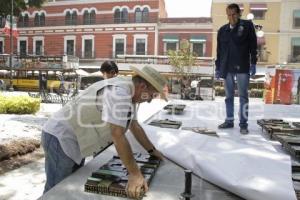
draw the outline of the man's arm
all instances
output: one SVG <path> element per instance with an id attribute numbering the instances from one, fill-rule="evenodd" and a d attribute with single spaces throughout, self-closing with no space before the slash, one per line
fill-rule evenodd
<path id="1" fill-rule="evenodd" d="M 217 40 L 216 55 L 216 59 L 215 63 L 216 69 L 214 70 L 219 71 L 220 71 L 220 44 L 221 46 L 220 37 L 220 29 L 217 34 Z"/>
<path id="2" fill-rule="evenodd" d="M 248 22 L 250 23 L 249 34 L 250 53 L 251 64 L 254 65 L 256 65 L 257 61 L 257 38 L 255 28 L 253 23 L 252 22 Z"/>
<path id="3" fill-rule="evenodd" d="M 123 163 L 128 171 L 129 175 L 128 177 L 127 192 L 130 198 L 138 198 L 142 189 L 146 192 L 148 191 L 148 185 L 140 171 L 136 162 L 134 159 L 132 151 L 129 143 L 126 137 L 125 136 L 125 130 L 123 127 L 112 124 L 110 124 L 112 133 L 111 131 L 113 141 L 117 151 Z"/>
<path id="4" fill-rule="evenodd" d="M 162 160 L 163 160 L 163 155 L 157 150 L 156 150 L 154 146 L 147 136 L 144 130 L 140 125 L 137 120 L 133 120 L 131 124 L 130 129 L 136 139 L 143 147 L 147 152 L 151 151 L 151 154 L 157 157 Z"/>

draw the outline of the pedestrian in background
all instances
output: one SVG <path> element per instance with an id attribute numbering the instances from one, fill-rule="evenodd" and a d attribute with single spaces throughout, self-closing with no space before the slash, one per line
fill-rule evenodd
<path id="1" fill-rule="evenodd" d="M 112 78 L 117 76 L 119 71 L 118 68 L 118 67 L 114 61 L 106 61 L 102 63 L 100 70 L 102 72 L 104 80 L 105 79 L 107 79 Z"/>
<path id="2" fill-rule="evenodd" d="M 4 80 L 0 79 L 0 91 L 2 91 L 6 90 L 6 86 Z"/>
<path id="3" fill-rule="evenodd" d="M 225 100 L 226 110 L 226 121 L 217 127 L 221 129 L 234 127 L 234 106 L 235 80 L 237 83 L 240 105 L 239 106 L 240 134 L 248 134 L 248 105 L 249 101 L 248 94 L 249 82 L 250 76 L 254 76 L 256 72 L 257 52 L 257 40 L 254 25 L 251 21 L 240 19 L 241 15 L 241 10 L 237 4 L 234 3 L 227 5 L 226 12 L 229 23 L 225 24 L 219 29 L 217 37 L 217 49 L 216 70 L 215 74 L 217 79 L 222 78 L 224 79 L 225 91 L 226 96 Z"/>

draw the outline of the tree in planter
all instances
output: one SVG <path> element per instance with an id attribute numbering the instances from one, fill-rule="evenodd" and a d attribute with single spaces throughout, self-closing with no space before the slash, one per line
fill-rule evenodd
<path id="1" fill-rule="evenodd" d="M 185 98 L 190 88 L 186 88 L 187 84 L 191 82 L 191 76 L 190 74 L 192 66 L 194 66 L 196 57 L 193 54 L 190 50 L 190 43 L 186 40 L 181 40 L 180 43 L 180 49 L 177 51 L 169 50 L 168 52 L 168 56 L 170 64 L 172 67 L 176 75 L 180 78 L 181 92 L 182 98 Z"/>

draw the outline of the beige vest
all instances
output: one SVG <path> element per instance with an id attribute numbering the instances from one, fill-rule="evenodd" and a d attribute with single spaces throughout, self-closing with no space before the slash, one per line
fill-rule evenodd
<path id="1" fill-rule="evenodd" d="M 96 100 L 97 98 L 97 92 L 106 86 L 113 86 L 113 85 L 125 88 L 126 89 L 132 87 L 132 81 L 128 78 L 124 78 L 118 77 L 101 81 L 100 81 L 92 85 L 88 88 L 80 93 L 74 100 L 64 106 L 61 110 L 65 117 L 67 122 L 73 130 L 77 138 L 81 153 L 83 157 L 89 156 L 99 152 L 106 147 L 112 143 L 112 139 L 110 125 L 102 121 L 102 110 L 98 109 Z"/>

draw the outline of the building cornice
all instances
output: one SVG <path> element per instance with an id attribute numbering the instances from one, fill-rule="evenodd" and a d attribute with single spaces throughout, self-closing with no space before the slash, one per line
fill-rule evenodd
<path id="1" fill-rule="evenodd" d="M 52 2 L 48 2 L 43 5 L 46 6 L 54 6 L 71 5 L 79 5 L 83 4 L 85 5 L 89 4 L 104 3 L 126 3 L 137 2 L 141 2 L 141 0 L 73 0 L 71 1 L 66 1 Z M 144 0 L 144 1 L 152 2 L 156 2 L 159 0 Z"/>
<path id="2" fill-rule="evenodd" d="M 234 2 L 234 3 L 265 3 L 278 2 L 282 2 L 282 0 L 237 0 L 235 1 Z M 212 4 L 217 3 L 233 3 L 233 2 L 232 0 L 213 0 L 212 3 Z"/>
<path id="3" fill-rule="evenodd" d="M 120 26 L 120 24 L 113 24 L 109 25 L 94 25 L 70 27 L 71 26 L 47 27 L 36 27 L 35 29 L 29 28 L 21 28 L 19 29 L 20 35 L 48 35 L 59 34 L 66 35 L 77 34 L 106 33 L 119 33 L 117 34 L 124 33 L 153 33 L 155 32 L 157 28 L 157 24 L 132 24 Z"/>
<path id="4" fill-rule="evenodd" d="M 109 31 L 104 31 L 82 32 L 84 31 L 78 32 L 47 32 L 38 34 L 41 35 L 39 36 L 56 35 L 79 35 L 77 34 L 84 35 L 89 35 L 94 34 L 92 35 L 104 33 L 119 34 L 123 34 L 127 33 L 131 34 L 136 33 L 147 33 L 147 34 L 151 33 L 155 33 L 155 31 L 140 31 L 134 30 L 128 31 L 130 30 L 122 31 L 118 31 L 113 30 Z M 33 32 L 29 33 L 19 34 L 26 37 L 27 36 L 36 36 L 37 34 L 38 33 L 31 33 Z M 0 36 L 1 38 L 1 34 Z"/>
<path id="5" fill-rule="evenodd" d="M 65 16 L 67 11 L 72 11 L 72 12 L 76 11 L 78 16 L 80 16 L 84 15 L 84 11 L 87 10 L 95 10 L 96 15 L 113 14 L 114 14 L 114 10 L 120 6 L 116 6 L 109 10 L 99 10 L 93 7 L 88 8 L 86 7 L 80 9 L 70 8 L 65 9 L 63 12 L 55 13 L 48 13 L 45 11 L 34 11 L 31 13 L 27 11 L 25 11 L 22 13 L 20 14 L 24 15 L 25 13 L 28 14 L 29 18 L 34 18 L 36 13 L 44 13 L 46 17 L 63 17 Z M 160 10 L 156 9 L 152 9 L 147 5 L 139 6 L 138 7 L 142 8 L 146 7 L 150 8 L 149 11 L 149 13 L 156 13 Z M 132 9 L 128 9 L 128 13 L 135 13 L 135 9 L 137 8 L 136 6 Z M 122 8 L 121 6 L 120 8 Z"/>
<path id="6" fill-rule="evenodd" d="M 20 31 L 26 31 L 49 30 L 60 30 L 77 29 L 90 29 L 109 28 L 129 28 L 142 27 L 146 27 L 146 28 L 155 26 L 156 28 L 157 24 L 155 23 L 136 23 L 134 24 L 109 24 L 85 25 L 67 26 L 53 26 L 37 27 L 19 28 L 17 29 Z"/>
<path id="7" fill-rule="evenodd" d="M 186 24 L 178 23 L 173 23 L 169 24 L 167 23 L 163 23 L 165 24 L 160 24 L 159 26 L 159 30 L 172 29 L 184 30 L 185 29 L 213 29 L 213 25 L 211 24 L 202 24 L 190 23 Z"/>
<path id="8" fill-rule="evenodd" d="M 201 31 L 197 30 L 199 31 L 161 31 L 160 30 L 159 35 L 168 34 L 212 34 L 217 32 L 207 31 Z"/>

